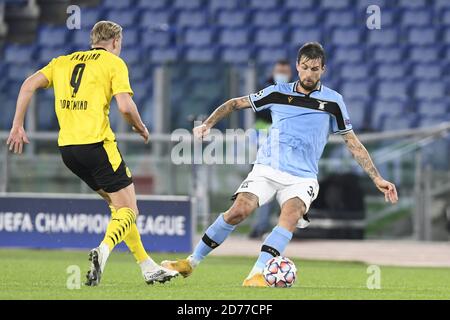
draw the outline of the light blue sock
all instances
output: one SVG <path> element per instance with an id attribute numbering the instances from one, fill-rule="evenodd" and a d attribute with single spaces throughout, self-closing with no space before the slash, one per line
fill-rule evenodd
<path id="1" fill-rule="evenodd" d="M 282 227 L 276 226 L 265 240 L 263 244 L 262 249 L 254 268 L 263 269 L 265 266 L 266 262 L 272 258 L 277 255 L 282 255 L 285 249 L 292 238 L 293 233 Z M 266 252 L 271 251 L 272 253 Z"/>
<path id="2" fill-rule="evenodd" d="M 235 226 L 230 224 L 226 223 L 223 217 L 222 213 L 216 220 L 206 231 L 203 237 L 199 242 L 196 247 L 192 255 L 192 257 L 197 264 L 204 259 L 211 251 L 219 246 L 228 236 L 235 228 Z"/>

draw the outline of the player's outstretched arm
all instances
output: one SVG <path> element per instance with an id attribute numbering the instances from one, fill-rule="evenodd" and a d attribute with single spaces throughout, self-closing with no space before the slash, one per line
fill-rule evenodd
<path id="1" fill-rule="evenodd" d="M 248 96 L 243 96 L 245 97 L 234 98 L 227 101 L 223 104 L 217 108 L 215 110 L 203 123 L 202 125 L 198 126 L 193 129 L 194 136 L 198 138 L 202 138 L 208 134 L 210 129 L 218 122 L 222 119 L 226 117 L 233 111 L 252 107 Z"/>
<path id="2" fill-rule="evenodd" d="M 141 135 L 145 143 L 148 143 L 149 139 L 149 133 L 146 127 L 142 121 L 137 107 L 129 93 L 119 93 L 115 95 L 119 111 L 125 119 L 132 127 L 133 131 L 134 131 Z"/>
<path id="3" fill-rule="evenodd" d="M 398 197 L 395 185 L 392 183 L 383 179 L 376 168 L 367 150 L 364 146 L 360 141 L 353 131 L 343 134 L 343 138 L 349 150 L 352 154 L 355 159 L 358 163 L 365 171 L 373 181 L 377 188 L 383 193 L 384 193 L 386 202 L 396 203 L 398 201 Z"/>
<path id="4" fill-rule="evenodd" d="M 24 121 L 27 110 L 32 97 L 35 91 L 40 88 L 44 88 L 48 86 L 49 82 L 45 76 L 41 72 L 37 72 L 25 80 L 22 85 L 18 96 L 16 106 L 16 110 L 11 130 L 9 136 L 7 140 L 7 145 L 9 145 L 9 150 L 20 154 L 22 153 L 24 143 L 29 143 L 24 127 Z"/>

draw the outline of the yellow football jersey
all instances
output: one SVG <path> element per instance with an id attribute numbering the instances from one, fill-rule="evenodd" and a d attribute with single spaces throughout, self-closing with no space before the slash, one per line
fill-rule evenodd
<path id="1" fill-rule="evenodd" d="M 97 48 L 87 51 L 80 51 L 67 55 L 55 58 L 46 66 L 39 71 L 49 80 L 49 87 L 53 86 L 55 95 L 55 109 L 60 128 L 58 142 L 58 146 L 89 144 L 104 141 L 114 141 L 115 137 L 109 122 L 110 101 L 115 94 L 122 93 L 134 94 L 130 85 L 127 66 L 121 58 L 101 48 Z"/>

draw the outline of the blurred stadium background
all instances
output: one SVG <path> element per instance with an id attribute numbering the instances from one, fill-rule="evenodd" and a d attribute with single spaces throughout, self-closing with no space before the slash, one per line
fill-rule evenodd
<path id="1" fill-rule="evenodd" d="M 194 215 L 198 230 L 202 230 L 230 204 L 229 198 L 250 170 L 250 165 L 174 165 L 171 160 L 171 131 L 180 128 L 192 129 L 193 121 L 203 117 L 228 98 L 255 92 L 265 87 L 274 63 L 283 57 L 294 63 L 299 46 L 308 41 L 320 41 L 328 53 L 327 70 L 323 83 L 343 94 L 355 130 L 369 150 L 382 174 L 397 184 L 401 201 L 395 206 L 388 205 L 340 142 L 340 137 L 332 137 L 320 165 L 321 194 L 311 210 L 312 226 L 295 234 L 298 238 L 448 241 L 450 229 L 450 101 L 450 0 L 150 0 L 1 0 L 0 5 L 0 99 L 1 103 L 0 138 L 5 142 L 13 119 L 17 95 L 22 81 L 30 74 L 47 63 L 55 56 L 89 48 L 89 31 L 95 22 L 105 19 L 117 22 L 124 27 L 123 58 L 128 65 L 136 102 L 146 125 L 151 129 L 152 142 L 145 147 L 122 121 L 113 103 L 111 110 L 111 121 L 126 161 L 132 169 L 138 193 L 142 195 L 189 195 L 195 200 Z M 91 193 L 86 187 L 63 166 L 56 145 L 57 123 L 54 111 L 52 90 L 37 93 L 27 116 L 26 128 L 32 142 L 21 157 L 8 154 L 4 142 L 0 147 L 0 193 Z M 252 128 L 255 120 L 251 111 L 237 113 L 219 124 L 219 128 Z M 369 30 L 366 25 L 368 5 L 377 4 L 381 10 L 381 29 Z M 66 24 L 70 4 L 81 7 L 81 29 L 69 30 Z M 238 230 L 244 234 L 250 230 L 251 219 Z"/>

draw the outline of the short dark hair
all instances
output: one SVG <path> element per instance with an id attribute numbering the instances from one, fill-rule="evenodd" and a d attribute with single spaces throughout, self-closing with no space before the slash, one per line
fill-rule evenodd
<path id="1" fill-rule="evenodd" d="M 308 61 L 309 60 L 321 59 L 322 67 L 325 65 L 326 59 L 325 52 L 321 44 L 317 42 L 310 42 L 306 43 L 299 49 L 297 59 L 297 63 L 300 63 L 302 56 L 306 57 Z"/>

